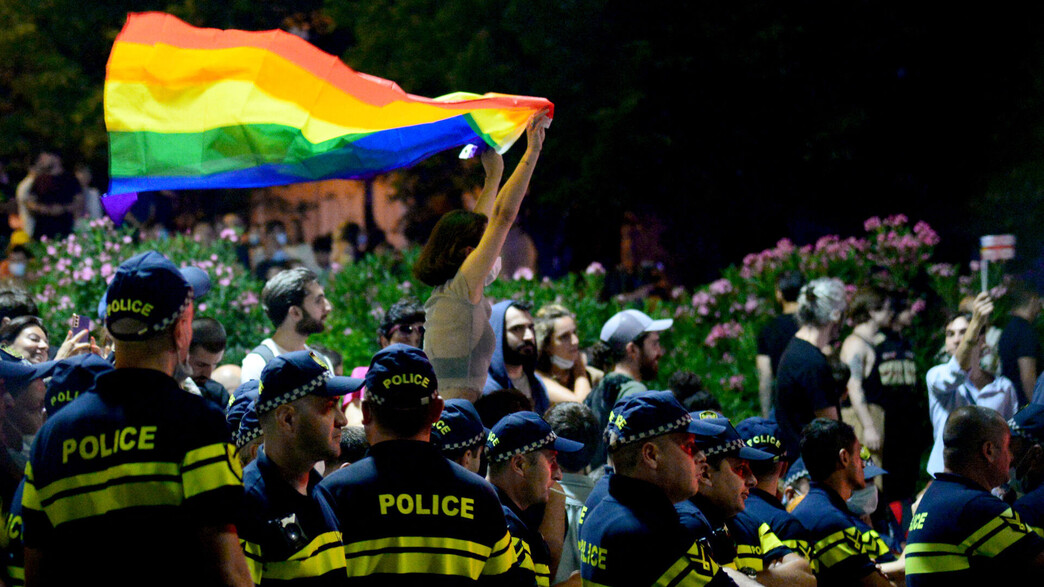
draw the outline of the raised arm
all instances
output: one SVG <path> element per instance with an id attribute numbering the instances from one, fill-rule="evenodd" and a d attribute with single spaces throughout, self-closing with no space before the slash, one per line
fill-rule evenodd
<path id="1" fill-rule="evenodd" d="M 500 253 L 508 232 L 514 222 L 527 189 L 544 141 L 547 112 L 543 110 L 532 118 L 527 127 L 527 149 L 515 170 L 496 197 L 489 215 L 489 220 L 478 247 L 467 256 L 460 269 L 469 285 L 471 303 L 477 303 L 481 300 L 484 280 Z"/>
<path id="2" fill-rule="evenodd" d="M 987 324 L 993 309 L 993 304 L 992 300 L 987 292 L 981 292 L 974 301 L 972 318 L 964 335 L 956 350 L 955 356 L 961 369 L 967 372 L 972 368 L 973 352 L 978 343 L 981 331 Z"/>
<path id="3" fill-rule="evenodd" d="M 773 373 L 771 359 L 768 355 L 758 354 L 756 357 L 756 367 L 759 379 L 759 398 L 762 416 L 767 418 L 772 407 L 772 393 Z"/>
<path id="4" fill-rule="evenodd" d="M 474 211 L 491 217 L 503 173 L 504 165 L 502 156 L 490 147 L 482 153 L 480 157 L 485 173 L 485 180 L 481 194 L 476 203 Z"/>

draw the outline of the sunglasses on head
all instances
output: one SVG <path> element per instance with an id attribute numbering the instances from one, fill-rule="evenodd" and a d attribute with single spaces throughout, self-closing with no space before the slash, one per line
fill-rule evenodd
<path id="1" fill-rule="evenodd" d="M 423 325 L 402 324 L 395 324 L 389 331 L 389 337 L 393 335 L 397 332 L 399 332 L 405 335 L 411 335 L 416 331 L 422 336 L 425 334 L 425 329 Z"/>

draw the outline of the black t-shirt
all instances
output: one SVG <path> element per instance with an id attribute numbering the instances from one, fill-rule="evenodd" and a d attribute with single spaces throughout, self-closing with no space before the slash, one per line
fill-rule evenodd
<path id="1" fill-rule="evenodd" d="M 802 428 L 815 418 L 815 411 L 831 407 L 839 408 L 839 398 L 836 385 L 827 359 L 819 349 L 807 341 L 797 338 L 792 338 L 781 358 L 777 378 L 777 390 L 775 406 L 775 415 L 780 430 L 780 439 L 785 445 L 789 458 L 796 459 L 799 454 L 799 444 Z"/>
<path id="2" fill-rule="evenodd" d="M 791 339 L 798 332 L 798 324 L 794 314 L 784 314 L 775 317 L 759 332 L 757 342 L 757 354 L 770 356 L 773 373 L 778 375 L 779 363 L 784 352 Z"/>
<path id="3" fill-rule="evenodd" d="M 1018 359 L 1024 357 L 1030 357 L 1038 360 L 1038 372 L 1040 368 L 1040 342 L 1032 325 L 1026 320 L 1017 316 L 1013 316 L 1003 331 L 998 343 L 998 351 L 1000 355 L 1003 375 L 1012 381 L 1016 390 L 1021 405 L 1026 402 L 1018 365 Z M 1037 374 L 1033 374 L 1035 380 Z"/>

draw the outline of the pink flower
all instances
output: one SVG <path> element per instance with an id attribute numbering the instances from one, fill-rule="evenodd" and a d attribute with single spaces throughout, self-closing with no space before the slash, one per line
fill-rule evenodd
<path id="1" fill-rule="evenodd" d="M 46 252 L 49 256 L 53 256 L 57 254 L 57 252 L 56 248 L 52 245 L 48 245 L 46 249 Z"/>
<path id="2" fill-rule="evenodd" d="M 918 299 L 913 302 L 910 308 L 912 314 L 916 315 L 924 311 L 926 307 L 926 302 L 922 299 Z"/>
<path id="3" fill-rule="evenodd" d="M 111 263 L 104 263 L 100 268 L 100 274 L 103 278 L 107 278 L 113 274 L 113 268 Z"/>
<path id="4" fill-rule="evenodd" d="M 85 267 L 82 271 L 82 276 L 84 281 L 89 281 L 94 278 L 96 274 L 94 270 L 90 267 Z"/>
<path id="5" fill-rule="evenodd" d="M 712 294 L 719 295 L 727 294 L 733 290 L 732 284 L 728 280 L 723 278 L 715 281 L 710 284 L 708 288 Z"/>
<path id="6" fill-rule="evenodd" d="M 969 262 L 969 267 L 971 271 L 975 272 L 980 270 L 980 262 L 976 260 L 973 260 Z"/>
<path id="7" fill-rule="evenodd" d="M 600 263 L 596 262 L 592 262 L 585 270 L 585 274 L 592 275 L 604 275 L 606 271 L 604 267 Z"/>
<path id="8" fill-rule="evenodd" d="M 884 223 L 889 226 L 897 227 L 903 225 L 904 225 L 908 222 L 908 218 L 902 214 L 896 214 L 885 219 Z"/>
<path id="9" fill-rule="evenodd" d="M 343 336 L 348 336 L 352 335 L 353 331 L 354 330 L 350 327 L 346 327 L 343 332 Z"/>
<path id="10" fill-rule="evenodd" d="M 207 305 L 206 303 L 202 303 L 198 306 L 198 310 L 201 312 L 203 312 L 207 310 Z"/>
<path id="11" fill-rule="evenodd" d="M 526 267 L 521 267 L 516 270 L 512 276 L 512 280 L 516 281 L 521 280 L 531 281 L 534 277 L 534 273 L 530 268 Z"/>
<path id="12" fill-rule="evenodd" d="M 868 232 L 873 231 L 881 227 L 881 221 L 879 217 L 874 216 L 868 219 L 864 222 L 864 229 Z"/>
<path id="13" fill-rule="evenodd" d="M 210 256 L 210 260 L 215 262 L 219 260 L 217 254 L 213 254 Z"/>
<path id="14" fill-rule="evenodd" d="M 218 281 L 219 286 L 225 287 L 229 286 L 231 283 L 231 279 L 229 278 L 223 278 Z"/>
<path id="15" fill-rule="evenodd" d="M 132 238 L 130 235 L 126 235 L 122 238 L 122 242 L 125 244 L 129 244 L 132 242 Z"/>
<path id="16" fill-rule="evenodd" d="M 252 291 L 248 290 L 240 296 L 239 301 L 243 306 L 250 307 L 256 305 L 259 301 L 257 295 Z"/>
<path id="17" fill-rule="evenodd" d="M 750 295 L 744 305 L 744 310 L 748 313 L 753 313 L 758 307 L 758 299 Z"/>
<path id="18" fill-rule="evenodd" d="M 741 388 L 745 382 L 745 376 L 741 374 L 737 374 L 730 377 L 728 383 L 729 389 L 736 390 Z"/>
<path id="19" fill-rule="evenodd" d="M 231 228 L 225 228 L 219 233 L 219 238 L 223 240 L 228 240 L 234 242 L 238 241 L 238 236 L 235 230 Z"/>

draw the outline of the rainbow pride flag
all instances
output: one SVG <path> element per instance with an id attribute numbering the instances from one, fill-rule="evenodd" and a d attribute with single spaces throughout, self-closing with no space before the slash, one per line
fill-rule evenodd
<path id="1" fill-rule="evenodd" d="M 503 154 L 521 135 L 534 112 L 554 106 L 546 99 L 511 95 L 455 93 L 432 99 L 408 94 L 391 81 L 353 71 L 339 59 L 284 31 L 251 32 L 197 28 L 163 13 L 133 13 L 117 37 L 108 62 L 104 93 L 104 114 L 110 141 L 110 194 L 166 189 L 257 187 L 336 178 L 363 178 L 408 166 L 441 151 L 469 144 L 490 146 Z"/>

